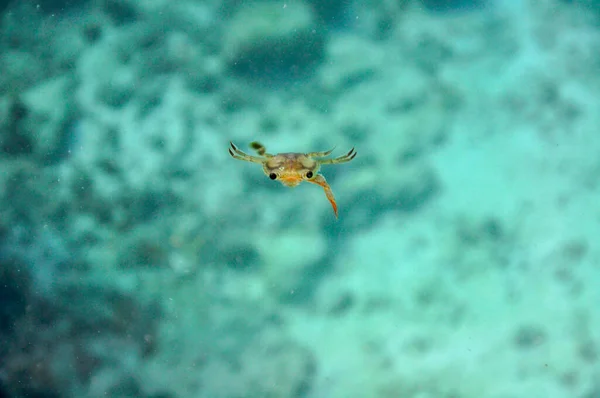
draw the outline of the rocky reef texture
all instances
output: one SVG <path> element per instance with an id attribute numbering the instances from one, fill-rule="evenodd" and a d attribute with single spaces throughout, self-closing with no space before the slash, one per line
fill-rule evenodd
<path id="1" fill-rule="evenodd" d="M 281 78 L 291 78 L 308 72 L 314 66 L 322 61 L 325 48 L 325 39 L 323 28 L 318 25 L 312 8 L 301 0 L 282 4 L 267 0 L 257 1 L 241 2 L 226 25 L 223 46 L 225 60 L 230 70 L 235 74 L 260 80 L 282 74 Z"/>
<path id="2" fill-rule="evenodd" d="M 427 397 L 596 397 L 600 391 L 599 224 L 598 154 L 600 37 L 595 2 L 546 0 L 455 2 L 452 10 L 441 10 L 436 1 L 329 2 L 226 1 L 222 2 L 104 0 L 43 9 L 18 1 L 5 8 L 0 27 L 0 396 L 187 398 L 298 397 L 356 398 Z M 271 152 L 334 150 L 336 156 L 356 146 L 359 156 L 349 164 L 322 167 L 341 208 L 337 222 L 321 189 L 309 184 L 290 190 L 264 176 L 258 165 L 233 161 L 226 152 L 230 140 L 242 148 L 257 139 Z"/>

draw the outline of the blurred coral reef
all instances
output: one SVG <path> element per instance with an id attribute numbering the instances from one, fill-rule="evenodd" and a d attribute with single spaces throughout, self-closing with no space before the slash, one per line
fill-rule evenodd
<path id="1" fill-rule="evenodd" d="M 460 0 L 290 1 L 46 0 L 0 2 L 0 397 L 260 398 L 593 397 L 600 396 L 600 244 L 599 172 L 600 2 L 589 0 Z M 286 189 L 264 177 L 255 167 L 231 161 L 226 151 L 229 142 L 261 141 L 274 153 L 357 147 L 359 155 L 354 163 L 326 170 L 340 206 L 340 220 L 336 222 L 321 191 L 312 186 Z"/>

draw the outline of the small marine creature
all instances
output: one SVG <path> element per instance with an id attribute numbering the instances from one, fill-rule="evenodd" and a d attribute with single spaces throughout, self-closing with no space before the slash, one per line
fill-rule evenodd
<path id="1" fill-rule="evenodd" d="M 264 173 L 272 180 L 278 180 L 287 187 L 294 187 L 304 181 L 318 185 L 323 187 L 327 198 L 331 204 L 336 218 L 338 217 L 338 208 L 332 191 L 326 180 L 318 171 L 321 165 L 345 163 L 351 161 L 356 155 L 354 148 L 344 155 L 336 158 L 321 159 L 331 154 L 332 150 L 322 152 L 300 153 L 282 153 L 273 155 L 268 153 L 263 145 L 257 142 L 251 142 L 250 147 L 256 151 L 259 156 L 254 156 L 246 154 L 230 142 L 229 153 L 233 158 L 250 162 L 262 164 Z"/>

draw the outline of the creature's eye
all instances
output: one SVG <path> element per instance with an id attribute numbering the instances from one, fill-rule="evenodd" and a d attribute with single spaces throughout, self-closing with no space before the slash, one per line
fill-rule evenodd
<path id="1" fill-rule="evenodd" d="M 306 178 L 310 179 L 311 178 L 313 177 L 313 173 L 312 171 L 308 171 L 306 174 Z"/>
<path id="2" fill-rule="evenodd" d="M 274 173 L 270 173 L 269 176 L 269 178 L 273 180 L 277 179 L 277 175 Z"/>

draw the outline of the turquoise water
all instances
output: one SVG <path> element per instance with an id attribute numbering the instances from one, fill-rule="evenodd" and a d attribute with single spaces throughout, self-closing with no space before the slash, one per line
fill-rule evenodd
<path id="1" fill-rule="evenodd" d="M 267 398 L 596 398 L 600 396 L 600 183 L 598 127 L 600 123 L 600 4 L 592 0 L 377 0 L 373 2 L 300 0 L 199 1 L 136 0 L 60 1 L 0 2 L 0 397 Z"/>

